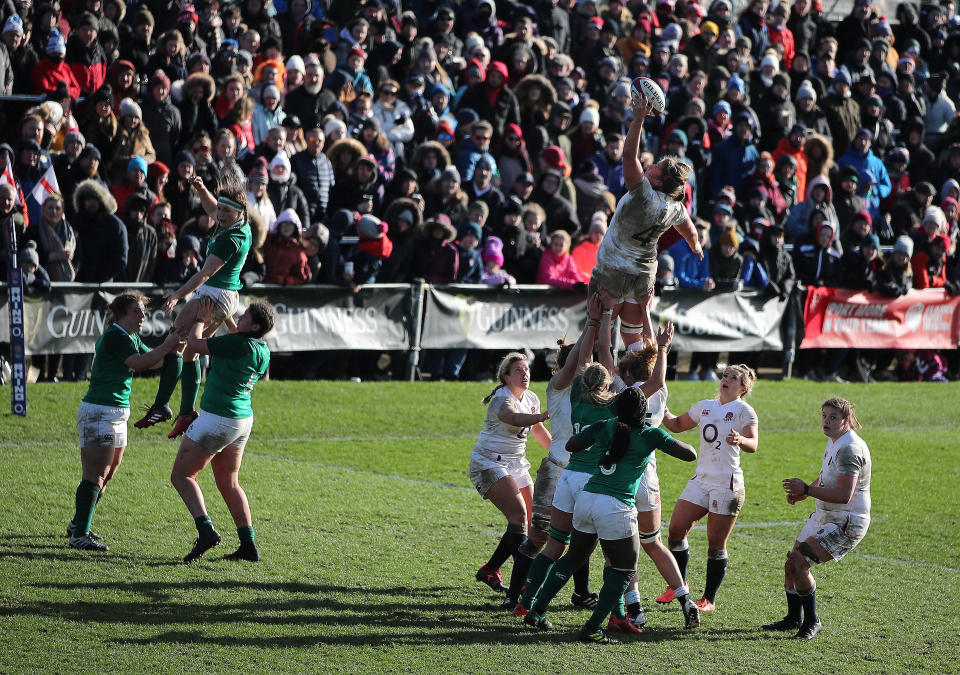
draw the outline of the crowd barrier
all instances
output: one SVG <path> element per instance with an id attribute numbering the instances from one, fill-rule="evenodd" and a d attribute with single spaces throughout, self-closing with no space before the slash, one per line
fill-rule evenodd
<path id="1" fill-rule="evenodd" d="M 241 295 L 241 303 L 259 299 L 269 301 L 277 310 L 277 324 L 266 339 L 272 351 L 347 350 L 407 351 L 410 355 L 408 373 L 412 375 L 422 349 L 546 349 L 555 347 L 559 336 L 576 337 L 585 321 L 585 295 L 537 285 L 497 288 L 472 285 L 435 285 L 415 283 L 362 286 L 355 292 L 341 286 L 253 286 Z M 668 290 L 654 301 L 653 319 L 675 322 L 674 349 L 684 351 L 784 352 L 786 362 L 792 361 L 800 313 L 793 308 L 804 306 L 801 348 L 842 347 L 955 349 L 960 337 L 960 297 L 950 297 L 941 289 L 916 290 L 900 298 L 815 287 L 806 295 L 782 301 L 760 291 L 712 292 Z M 158 300 L 164 291 L 154 285 L 120 284 L 55 284 L 48 296 L 25 296 L 23 310 L 27 354 L 91 353 L 106 324 L 108 302 L 121 290 L 133 287 Z M 158 309 L 149 309 L 141 332 L 148 344 L 158 343 L 173 321 Z M 10 319 L 6 286 L 0 297 L 0 339 L 10 338 Z"/>

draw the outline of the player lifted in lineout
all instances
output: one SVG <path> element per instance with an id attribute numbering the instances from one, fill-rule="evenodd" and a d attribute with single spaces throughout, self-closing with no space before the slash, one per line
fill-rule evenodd
<path id="1" fill-rule="evenodd" d="M 618 300 L 613 313 L 621 319 L 620 330 L 622 341 L 627 347 L 645 337 L 653 338 L 650 315 L 657 264 L 657 241 L 669 228 L 674 227 L 694 252 L 702 258 L 703 254 L 693 223 L 682 200 L 690 167 L 672 157 L 665 158 L 644 170 L 638 155 L 644 120 L 653 110 L 653 103 L 647 97 L 635 97 L 632 104 L 634 115 L 626 137 L 623 158 L 624 181 L 628 191 L 619 201 L 608 231 L 599 246 L 597 264 L 591 276 L 591 293 L 603 287 Z"/>

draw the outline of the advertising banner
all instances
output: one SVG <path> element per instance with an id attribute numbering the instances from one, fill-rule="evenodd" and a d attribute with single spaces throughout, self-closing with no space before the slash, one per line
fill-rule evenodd
<path id="1" fill-rule="evenodd" d="M 955 349 L 960 338 L 960 296 L 951 297 L 942 289 L 914 290 L 903 296 L 892 298 L 877 294 L 823 287 L 809 289 L 804 315 L 805 336 L 800 348 L 926 349 Z"/>
<path id="2" fill-rule="evenodd" d="M 781 323 L 787 304 L 766 294 L 755 291 L 708 293 L 696 291 L 674 290 L 664 292 L 655 302 L 652 313 L 655 324 L 671 320 L 675 325 L 675 334 L 672 349 L 684 351 L 782 351 Z"/>
<path id="3" fill-rule="evenodd" d="M 266 339 L 271 350 L 275 352 L 348 349 L 361 350 L 407 350 L 410 346 L 410 285 L 364 286 L 356 294 L 345 288 L 330 286 L 316 286 L 288 288 L 264 286 L 240 297 L 243 305 L 253 300 L 266 300 L 273 305 L 277 313 L 276 326 Z M 126 286 L 88 288 L 58 284 L 47 297 L 25 297 L 23 312 L 27 353 L 34 354 L 92 353 L 97 339 L 105 328 L 109 301 Z M 148 309 L 141 334 L 148 344 L 157 344 L 172 325 L 172 318 L 156 309 Z M 4 310 L 0 319 L 0 335 L 8 335 L 11 326 Z M 141 290 L 153 300 L 162 297 L 159 288 Z M 3 302 L 10 302 L 4 291 Z"/>

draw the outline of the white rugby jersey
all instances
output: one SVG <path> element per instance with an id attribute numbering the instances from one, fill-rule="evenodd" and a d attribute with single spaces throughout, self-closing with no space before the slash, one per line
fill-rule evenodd
<path id="1" fill-rule="evenodd" d="M 570 385 L 561 390 L 554 389 L 552 378 L 546 389 L 546 397 L 548 409 L 550 416 L 550 428 L 552 439 L 548 454 L 558 465 L 565 467 L 569 461 L 571 455 L 565 448 L 567 442 L 573 434 L 570 397 L 571 389 Z"/>
<path id="2" fill-rule="evenodd" d="M 597 263 L 634 274 L 644 266 L 642 261 L 649 263 L 656 260 L 658 239 L 667 229 L 684 221 L 687 216 L 687 210 L 683 203 L 674 201 L 652 187 L 645 176 L 639 185 L 619 200 L 608 231 L 602 240 L 598 252 Z"/>
<path id="3" fill-rule="evenodd" d="M 508 399 L 513 399 L 515 411 L 519 413 L 534 414 L 541 412 L 539 398 L 531 390 L 526 390 L 519 401 L 512 394 L 507 386 L 499 388 L 488 405 L 483 429 L 478 437 L 477 448 L 489 454 L 499 455 L 506 459 L 523 457 L 525 453 L 526 443 L 530 427 L 519 427 L 505 424 L 498 419 L 498 415 Z"/>
<path id="4" fill-rule="evenodd" d="M 866 517 L 870 516 L 871 502 L 870 487 L 872 464 L 870 452 L 866 444 L 854 431 L 850 430 L 834 442 L 830 439 L 827 440 L 820 472 L 818 477 L 819 485 L 828 488 L 835 488 L 840 475 L 857 475 L 857 483 L 852 497 L 849 503 L 841 504 L 816 500 L 817 511 L 828 512 L 835 516 L 839 511 Z"/>
<path id="5" fill-rule="evenodd" d="M 742 483 L 742 471 L 740 467 L 740 446 L 731 446 L 726 443 L 726 438 L 732 429 L 741 434 L 746 425 L 758 425 L 758 418 L 753 408 L 740 398 L 723 405 L 718 399 L 699 401 L 687 412 L 700 428 L 700 445 L 696 478 L 710 485 L 732 489 L 735 483 Z"/>

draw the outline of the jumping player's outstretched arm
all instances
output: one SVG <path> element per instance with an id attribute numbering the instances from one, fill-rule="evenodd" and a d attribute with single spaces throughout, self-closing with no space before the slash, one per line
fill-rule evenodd
<path id="1" fill-rule="evenodd" d="M 594 293 L 588 298 L 587 309 L 588 318 L 585 327 L 577 341 L 571 349 L 563 366 L 552 378 L 554 389 L 559 390 L 566 389 L 580 370 L 591 356 L 599 324 L 601 309 L 599 294 Z"/>
<path id="2" fill-rule="evenodd" d="M 656 342 L 658 347 L 657 358 L 650 378 L 641 386 L 641 390 L 647 398 L 651 397 L 664 386 L 666 380 L 667 358 L 668 351 L 674 335 L 674 325 L 668 321 L 665 326 L 657 329 Z"/>
<path id="3" fill-rule="evenodd" d="M 698 255 L 702 261 L 704 255 L 696 229 L 691 219 L 688 214 L 684 221 L 674 226 L 676 230 L 680 233 L 692 251 Z"/>
<path id="4" fill-rule="evenodd" d="M 631 106 L 634 112 L 634 116 L 625 139 L 625 145 L 623 153 L 623 170 L 625 187 L 629 192 L 639 186 L 644 176 L 644 171 L 638 156 L 641 136 L 643 131 L 643 124 L 653 107 L 652 102 L 643 96 L 639 101 L 632 101 Z"/>
<path id="5" fill-rule="evenodd" d="M 200 176 L 194 176 L 191 180 L 190 185 L 197 191 L 201 204 L 208 216 L 212 218 L 216 217 L 217 207 L 217 198 L 208 190 Z"/>

